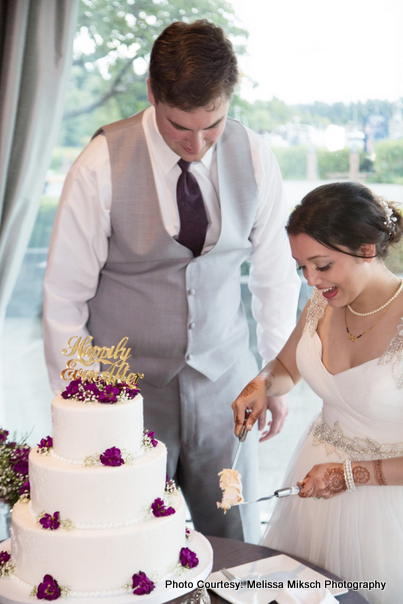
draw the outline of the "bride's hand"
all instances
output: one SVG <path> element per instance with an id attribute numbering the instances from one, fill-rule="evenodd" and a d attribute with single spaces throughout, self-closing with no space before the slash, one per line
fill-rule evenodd
<path id="1" fill-rule="evenodd" d="M 262 377 L 258 376 L 247 384 L 241 393 L 232 404 L 235 424 L 235 435 L 238 436 L 245 419 L 247 408 L 251 411 L 247 420 L 246 425 L 247 430 L 251 430 L 256 420 L 259 420 L 259 426 L 260 430 L 265 424 L 267 405 L 267 398 L 265 381 Z"/>
<path id="2" fill-rule="evenodd" d="M 347 490 L 344 474 L 343 464 L 339 463 L 325 463 L 323 464 L 315 465 L 306 476 L 303 480 L 297 483 L 301 488 L 299 496 L 303 498 L 328 499 Z"/>

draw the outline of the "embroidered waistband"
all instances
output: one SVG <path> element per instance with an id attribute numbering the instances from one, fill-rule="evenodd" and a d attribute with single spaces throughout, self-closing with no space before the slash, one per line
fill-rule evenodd
<path id="1" fill-rule="evenodd" d="M 347 454 L 351 460 L 356 461 L 362 460 L 364 455 L 369 455 L 373 459 L 385 459 L 403 456 L 403 442 L 390 444 L 381 444 L 374 440 L 367 437 L 363 438 L 356 437 L 352 438 L 345 436 L 338 422 L 335 422 L 333 430 L 324 420 L 322 413 L 315 421 L 312 426 L 310 432 L 313 432 L 313 444 L 316 445 L 324 444 L 327 455 L 335 452 L 339 454 L 340 458 L 345 458 Z"/>

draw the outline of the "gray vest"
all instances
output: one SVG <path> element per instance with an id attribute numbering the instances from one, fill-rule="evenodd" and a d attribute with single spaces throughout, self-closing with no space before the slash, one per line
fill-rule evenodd
<path id="1" fill-rule="evenodd" d="M 96 295 L 89 303 L 88 329 L 96 344 L 102 346 L 116 344 L 127 335 L 133 356 L 129 359 L 133 371 L 145 373 L 145 381 L 162 388 L 187 364 L 215 382 L 249 347 L 249 331 L 241 298 L 240 267 L 253 250 L 250 238 L 258 206 L 258 196 L 248 137 L 243 125 L 228 118 L 224 132 L 217 144 L 218 177 L 222 227 L 219 239 L 213 250 L 197 258 L 168 234 L 163 223 L 140 113 L 132 117 L 103 127 L 99 132 L 105 132 L 111 160 L 112 184 L 111 232 L 107 262 L 101 271 Z"/>

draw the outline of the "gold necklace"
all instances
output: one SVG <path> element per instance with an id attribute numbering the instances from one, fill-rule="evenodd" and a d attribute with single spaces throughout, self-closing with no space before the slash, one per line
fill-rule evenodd
<path id="1" fill-rule="evenodd" d="M 349 303 L 347 306 L 348 308 L 354 315 L 359 316 L 368 316 L 374 314 L 378 312 L 389 305 L 396 298 L 403 288 L 403 280 L 401 280 L 400 284 L 397 290 L 393 296 L 384 304 L 378 308 L 372 311 L 364 313 L 361 313 L 357 311 L 353 310 Z"/>
<path id="2" fill-rule="evenodd" d="M 352 335 L 349 330 L 347 323 L 346 312 L 347 314 L 347 310 L 348 304 L 345 308 L 345 322 L 346 330 L 348 335 L 348 339 L 352 342 L 354 342 L 372 329 L 377 324 L 387 311 L 388 309 L 388 305 L 383 312 L 374 324 L 366 330 L 360 334 L 356 336 Z"/>

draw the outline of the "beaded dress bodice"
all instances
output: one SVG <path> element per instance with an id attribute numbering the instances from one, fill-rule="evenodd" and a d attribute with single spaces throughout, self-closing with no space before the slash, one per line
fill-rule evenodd
<path id="1" fill-rule="evenodd" d="M 380 358 L 372 360 L 334 375 L 329 372 L 322 363 L 322 343 L 316 330 L 318 322 L 323 316 L 327 303 L 320 292 L 314 288 L 309 307 L 304 331 L 297 348 L 297 362 L 300 373 L 313 390 L 323 401 L 323 409 L 322 416 L 314 426 L 315 436 L 320 440 L 327 443 L 330 449 L 339 449 L 353 459 L 391 457 L 403 454 L 403 321 L 398 325 L 397 331 L 388 348 Z"/>

